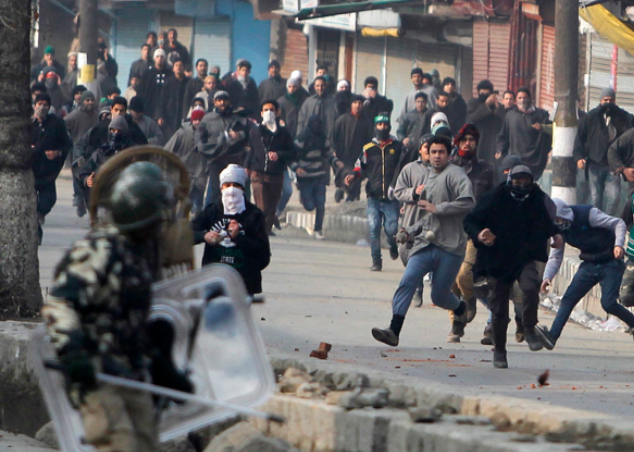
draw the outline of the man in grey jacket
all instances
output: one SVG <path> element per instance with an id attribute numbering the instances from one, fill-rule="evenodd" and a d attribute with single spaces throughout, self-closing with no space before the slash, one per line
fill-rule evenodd
<path id="1" fill-rule="evenodd" d="M 399 242 L 412 242 L 405 273 L 394 295 L 392 304 L 393 314 L 390 326 L 386 329 L 372 328 L 372 335 L 378 341 L 391 346 L 398 345 L 400 332 L 413 296 L 423 277 L 430 272 L 434 272 L 434 278 L 431 297 L 434 304 L 448 310 L 453 310 L 457 320 L 466 321 L 467 304 L 452 293 L 451 289 L 461 266 L 466 248 L 467 237 L 462 226 L 463 219 L 473 208 L 475 204 L 471 182 L 463 169 L 449 163 L 451 143 L 447 137 L 435 136 L 430 142 L 430 156 L 431 170 L 424 186 L 417 195 L 418 205 L 421 211 L 421 218 L 413 225 L 402 229 L 397 236 Z"/>
<path id="2" fill-rule="evenodd" d="M 323 76 L 319 76 L 314 79 L 313 85 L 316 93 L 307 98 L 302 105 L 298 115 L 297 126 L 296 133 L 302 133 L 305 129 L 311 116 L 316 115 L 321 119 L 325 134 L 329 140 L 332 131 L 334 123 L 338 115 L 336 111 L 334 97 L 327 92 L 326 80 Z"/>

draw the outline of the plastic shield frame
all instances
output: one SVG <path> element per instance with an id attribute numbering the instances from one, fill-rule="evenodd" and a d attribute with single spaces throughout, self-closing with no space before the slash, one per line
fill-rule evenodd
<path id="1" fill-rule="evenodd" d="M 172 353 L 176 367 L 188 372 L 195 387 L 195 394 L 202 397 L 251 408 L 262 404 L 271 396 L 274 386 L 274 376 L 266 355 L 264 344 L 250 313 L 243 281 L 233 268 L 218 264 L 175 278 L 153 284 L 153 300 L 149 321 L 160 319 L 170 321 L 176 334 Z M 72 407 L 66 394 L 64 377 L 61 372 L 44 367 L 45 360 L 55 360 L 56 356 L 44 326 L 40 326 L 33 333 L 32 361 L 62 450 L 83 452 L 94 451 L 93 447 L 83 443 L 84 431 L 79 412 Z M 177 404 L 168 401 L 161 408 L 159 429 L 161 443 L 223 420 L 236 414 L 232 409 L 196 405 L 191 403 Z"/>

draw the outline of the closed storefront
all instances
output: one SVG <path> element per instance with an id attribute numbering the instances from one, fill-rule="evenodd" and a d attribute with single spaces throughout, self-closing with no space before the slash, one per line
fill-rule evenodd
<path id="1" fill-rule="evenodd" d="M 538 90 L 537 103 L 539 107 L 551 112 L 554 104 L 555 96 L 554 90 L 555 84 L 554 78 L 555 72 L 554 68 L 555 62 L 555 31 L 554 27 L 543 25 L 542 30 L 540 73 L 540 77 Z"/>
<path id="2" fill-rule="evenodd" d="M 123 91 L 127 86 L 129 73 L 133 62 L 140 58 L 141 54 L 141 46 L 145 43 L 147 34 L 150 27 L 151 11 L 145 8 L 144 4 L 128 4 L 124 8 L 116 10 L 117 19 L 114 23 L 114 40 L 113 52 L 119 68 L 117 79 L 117 84 Z"/>
<path id="3" fill-rule="evenodd" d="M 231 25 L 228 19 L 220 20 L 202 20 L 196 19 L 194 29 L 193 60 L 204 58 L 209 62 L 210 66 L 219 65 L 223 74 L 231 70 Z"/>
<path id="4" fill-rule="evenodd" d="M 417 56 L 416 60 L 418 67 L 422 68 L 424 72 L 428 73 L 433 69 L 439 70 L 441 80 L 445 77 L 450 77 L 455 78 L 456 74 L 456 69 L 459 51 L 459 46 L 454 44 L 444 43 L 424 43 L 420 42 L 417 47 Z"/>
<path id="5" fill-rule="evenodd" d="M 364 81 L 367 76 L 373 75 L 378 79 L 380 85 L 379 90 L 381 93 L 384 85 L 384 73 L 383 68 L 384 62 L 385 38 L 375 38 L 358 36 L 357 41 L 355 80 L 353 91 L 361 93 L 364 88 Z"/>
<path id="6" fill-rule="evenodd" d="M 496 90 L 502 92 L 509 88 L 509 63 L 510 41 L 510 24 L 506 23 L 474 22 L 473 27 L 473 95 L 477 96 L 476 88 L 478 83 L 482 80 L 487 79 L 492 82 Z"/>
<path id="7" fill-rule="evenodd" d="M 414 89 L 411 83 L 411 69 L 417 65 L 418 49 L 419 43 L 414 40 L 394 38 L 388 38 L 387 45 L 387 73 L 386 94 L 388 98 L 392 99 L 394 103 L 393 120 L 397 119 L 402 109 L 405 98 L 408 93 Z"/>
<path id="8" fill-rule="evenodd" d="M 615 54 L 615 46 L 606 39 L 601 37 L 595 33 L 591 33 L 590 42 L 590 66 L 587 106 L 588 110 L 596 107 L 599 103 L 601 90 L 611 85 L 613 69 L 613 64 L 615 71 L 615 88 L 617 95 L 617 104 L 630 112 L 634 112 L 634 57 L 622 49 L 618 49 Z"/>

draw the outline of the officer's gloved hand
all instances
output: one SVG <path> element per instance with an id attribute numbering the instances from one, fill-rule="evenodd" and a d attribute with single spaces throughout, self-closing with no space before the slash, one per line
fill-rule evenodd
<path id="1" fill-rule="evenodd" d="M 96 371 L 88 353 L 84 351 L 76 351 L 63 356 L 61 360 L 66 369 L 67 383 L 69 395 L 72 404 L 76 407 L 84 403 L 85 395 L 89 392 L 97 389 Z"/>

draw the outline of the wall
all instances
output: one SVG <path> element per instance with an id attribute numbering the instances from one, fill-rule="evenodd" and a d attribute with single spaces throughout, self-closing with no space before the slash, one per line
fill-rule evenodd
<path id="1" fill-rule="evenodd" d="M 234 16 L 232 33 L 233 37 L 232 50 L 233 63 L 241 58 L 245 58 L 251 62 L 252 66 L 252 70 L 251 74 L 258 84 L 264 79 L 268 77 L 268 68 L 270 49 L 270 32 L 271 26 L 270 21 L 259 21 L 254 19 L 253 14 L 253 9 L 251 4 L 242 0 L 235 0 L 234 9 Z"/>

